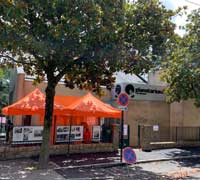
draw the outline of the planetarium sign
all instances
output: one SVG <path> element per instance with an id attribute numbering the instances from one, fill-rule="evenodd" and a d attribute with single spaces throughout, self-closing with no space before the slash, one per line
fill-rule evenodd
<path id="1" fill-rule="evenodd" d="M 120 84 L 116 84 L 113 89 L 112 92 L 112 97 L 113 99 L 117 99 L 118 95 L 121 93 L 127 93 L 129 97 L 129 100 L 141 100 L 158 101 L 165 101 L 165 97 L 164 92 L 163 93 L 164 87 L 162 86 L 155 86 L 144 84 L 126 83 L 122 83 Z"/>

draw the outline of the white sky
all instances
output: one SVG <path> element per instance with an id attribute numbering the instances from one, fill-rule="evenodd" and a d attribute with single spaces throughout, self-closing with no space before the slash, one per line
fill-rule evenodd
<path id="1" fill-rule="evenodd" d="M 186 6 L 188 7 L 187 12 L 188 13 L 190 13 L 192 10 L 200 8 L 200 0 L 160 0 L 167 8 L 172 9 L 178 9 L 176 8 Z M 185 34 L 184 33 L 184 30 L 179 30 L 178 27 L 181 26 L 185 25 L 186 23 L 186 19 L 187 15 L 183 15 L 182 17 L 178 16 L 174 19 L 174 20 L 177 25 L 177 27 L 176 32 L 181 35 Z"/>

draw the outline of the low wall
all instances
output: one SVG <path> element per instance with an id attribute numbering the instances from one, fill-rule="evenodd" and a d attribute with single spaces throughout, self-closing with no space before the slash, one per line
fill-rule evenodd
<path id="1" fill-rule="evenodd" d="M 156 130 L 154 130 L 153 126 L 141 126 L 140 140 L 141 148 L 145 150 L 161 149 L 168 148 L 173 148 L 178 147 L 176 148 L 189 147 L 200 147 L 200 127 L 165 127 L 161 126 Z"/>
<path id="2" fill-rule="evenodd" d="M 4 147 L 0 147 L 0 160 L 13 159 L 20 158 L 24 158 L 35 157 L 39 156 L 40 150 L 40 146 L 31 146 L 27 147 L 25 146 L 21 147 L 3 146 Z M 70 152 L 71 154 L 80 153 L 88 153 L 107 152 L 112 152 L 117 151 L 117 147 L 116 147 L 111 143 L 98 143 L 96 144 L 71 144 L 70 147 Z M 66 155 L 68 152 L 68 145 L 55 145 L 50 147 L 50 155 Z"/>
<path id="3" fill-rule="evenodd" d="M 200 147 L 200 142 L 186 141 L 181 141 L 179 142 L 151 142 L 143 144 L 141 148 L 144 150 L 154 150 L 159 149 L 174 148 L 181 148 L 196 147 Z"/>

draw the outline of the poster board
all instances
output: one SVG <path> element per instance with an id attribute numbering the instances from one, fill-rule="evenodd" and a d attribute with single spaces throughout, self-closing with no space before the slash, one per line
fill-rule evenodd
<path id="1" fill-rule="evenodd" d="M 57 126 L 56 129 L 56 142 L 67 142 L 69 141 L 70 127 L 70 126 Z M 83 139 L 83 126 L 71 126 L 71 133 L 70 141 L 82 141 Z"/>
<path id="2" fill-rule="evenodd" d="M 13 143 L 15 144 L 32 143 L 39 143 L 43 140 L 42 139 L 43 126 L 18 126 L 13 128 Z"/>
<path id="3" fill-rule="evenodd" d="M 128 136 L 128 125 L 126 124 L 124 124 L 123 134 L 124 136 Z"/>
<path id="4" fill-rule="evenodd" d="M 101 130 L 101 126 L 93 126 L 92 133 L 92 141 L 99 142 L 100 140 Z"/>
<path id="5" fill-rule="evenodd" d="M 159 125 L 153 125 L 153 131 L 159 131 Z"/>

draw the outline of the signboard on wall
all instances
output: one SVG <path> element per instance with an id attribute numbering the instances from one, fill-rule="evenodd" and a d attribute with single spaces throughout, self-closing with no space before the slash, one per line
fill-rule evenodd
<path id="1" fill-rule="evenodd" d="M 6 117 L 0 117 L 0 124 L 5 124 L 6 122 Z"/>
<path id="2" fill-rule="evenodd" d="M 153 131 L 159 131 L 159 126 L 157 125 L 153 125 Z"/>
<path id="3" fill-rule="evenodd" d="M 92 135 L 92 140 L 95 141 L 100 141 L 101 127 L 99 126 L 93 126 Z"/>
<path id="4" fill-rule="evenodd" d="M 13 128 L 13 143 L 16 144 L 31 143 L 35 143 L 33 142 L 37 143 L 42 141 L 42 136 L 43 126 L 18 126 Z"/>
<path id="5" fill-rule="evenodd" d="M 123 133 L 124 131 L 124 136 L 128 136 L 128 125 L 126 124 L 124 124 L 124 128 Z"/>
<path id="6" fill-rule="evenodd" d="M 140 100 L 159 101 L 163 101 L 165 100 L 165 96 L 163 91 L 164 89 L 164 87 L 162 86 L 156 86 L 145 84 L 126 83 L 125 83 L 119 83 L 121 84 L 116 84 L 112 90 L 112 98 L 116 100 L 121 93 L 125 93 L 129 96 L 129 100 Z"/>
<path id="7" fill-rule="evenodd" d="M 56 142 L 67 142 L 69 141 L 70 127 L 70 126 L 57 126 L 56 131 Z M 83 139 L 83 126 L 71 126 L 71 133 L 70 141 L 82 141 Z"/>

